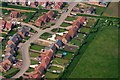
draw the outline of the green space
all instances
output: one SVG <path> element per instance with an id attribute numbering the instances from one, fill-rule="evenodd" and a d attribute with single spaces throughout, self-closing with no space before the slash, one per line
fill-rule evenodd
<path id="1" fill-rule="evenodd" d="M 45 47 L 40 45 L 35 44 L 31 44 L 30 49 L 34 50 L 39 51 Z"/>
<path id="2" fill-rule="evenodd" d="M 11 11 L 10 10 L 2 9 L 2 14 L 8 14 L 9 15 Z"/>
<path id="3" fill-rule="evenodd" d="M 119 6 L 119 2 L 111 2 L 103 14 L 103 16 L 110 16 L 115 17 L 119 17 L 118 15 L 119 11 L 118 13 L 119 8 L 118 4 Z"/>
<path id="4" fill-rule="evenodd" d="M 50 70 L 55 70 L 62 71 L 64 69 L 59 67 L 53 66 L 52 67 L 51 65 Z"/>
<path id="5" fill-rule="evenodd" d="M 16 74 L 19 70 L 15 68 L 12 68 L 6 72 L 3 72 L 2 75 L 7 78 L 10 78 Z"/>
<path id="6" fill-rule="evenodd" d="M 56 28 L 50 31 L 55 32 L 59 32 L 59 33 L 67 31 L 68 30 L 60 28 Z"/>
<path id="7" fill-rule="evenodd" d="M 39 62 L 34 60 L 31 60 L 31 65 L 39 64 Z"/>
<path id="8" fill-rule="evenodd" d="M 94 26 L 94 24 L 96 21 L 96 19 L 94 18 L 88 18 L 87 21 L 88 19 L 86 26 L 86 27 L 90 27 Z"/>
<path id="9" fill-rule="evenodd" d="M 26 72 L 31 72 L 35 70 L 33 68 L 29 68 Z"/>
<path id="10" fill-rule="evenodd" d="M 68 17 L 64 20 L 68 21 L 72 21 L 78 19 L 75 17 Z"/>
<path id="11" fill-rule="evenodd" d="M 69 64 L 69 60 L 64 59 L 60 58 L 56 58 L 53 60 L 53 64 L 58 64 L 62 66 L 67 66 L 65 65 Z"/>
<path id="12" fill-rule="evenodd" d="M 39 53 L 31 52 L 30 53 L 30 57 L 34 58 L 35 57 L 39 57 L 40 54 Z"/>
<path id="13" fill-rule="evenodd" d="M 6 2 L 2 2 L 2 7 L 11 8 L 24 10 L 31 10 L 36 11 L 37 9 L 36 8 L 26 7 L 15 5 L 11 5 Z"/>
<path id="14" fill-rule="evenodd" d="M 82 27 L 81 29 L 80 27 L 80 32 L 85 33 L 89 34 L 88 33 L 90 32 L 90 28 Z"/>
<path id="15" fill-rule="evenodd" d="M 63 27 L 67 27 L 71 25 L 71 24 L 64 22 L 59 26 Z"/>
<path id="16" fill-rule="evenodd" d="M 85 41 L 85 42 L 80 48 L 78 53 L 74 58 L 72 62 L 68 68 L 66 69 L 61 77 L 64 78 L 117 78 L 118 76 L 118 27 L 116 25 L 120 24 L 118 23 L 119 21 L 115 19 L 108 20 L 102 19 L 101 19 L 95 24 L 95 27 L 93 27 L 90 34 Z M 112 24 L 111 22 L 112 20 Z"/>
<path id="17" fill-rule="evenodd" d="M 51 34 L 46 32 L 46 33 L 43 34 L 39 37 L 46 40 L 48 38 L 52 37 L 52 35 Z"/>
<path id="18" fill-rule="evenodd" d="M 50 72 L 46 72 L 45 75 L 46 78 L 59 78 L 57 77 L 60 75 L 56 74 Z"/>
<path id="19" fill-rule="evenodd" d="M 69 43 L 74 45 L 79 46 L 82 44 L 81 41 L 81 39 L 75 38 L 73 38 Z"/>

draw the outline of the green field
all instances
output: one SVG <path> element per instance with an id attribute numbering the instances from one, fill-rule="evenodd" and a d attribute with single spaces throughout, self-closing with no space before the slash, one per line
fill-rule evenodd
<path id="1" fill-rule="evenodd" d="M 82 56 L 79 60 L 77 64 L 69 76 L 69 78 L 117 78 L 118 76 L 118 63 L 117 65 L 118 61 L 118 29 L 117 27 L 107 26 L 107 22 L 106 25 L 106 26 L 101 29 L 97 32 L 96 36 L 93 40 L 89 45 Z"/>
<path id="2" fill-rule="evenodd" d="M 103 16 L 110 16 L 115 17 L 119 17 L 118 14 L 119 7 L 118 9 L 118 7 L 119 3 L 117 2 L 114 2 L 110 3 L 108 7 L 103 14 Z"/>

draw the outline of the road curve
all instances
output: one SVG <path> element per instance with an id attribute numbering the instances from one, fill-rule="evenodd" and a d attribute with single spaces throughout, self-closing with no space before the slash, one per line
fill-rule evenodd
<path id="1" fill-rule="evenodd" d="M 21 25 L 25 25 L 30 27 L 39 33 L 36 33 L 28 40 L 24 43 L 21 49 L 22 53 L 23 65 L 22 65 L 20 70 L 17 74 L 12 77 L 13 78 L 18 78 L 24 74 L 29 68 L 30 64 L 30 60 L 29 51 L 30 43 L 31 43 L 38 39 L 40 35 L 41 36 L 44 32 L 48 32 L 55 28 L 60 26 L 64 21 L 70 13 L 74 6 L 78 5 L 77 4 L 76 2 L 70 2 L 68 7 L 68 11 L 62 14 L 60 18 L 58 20 L 55 25 L 50 28 L 43 30 L 41 30 L 32 25 L 25 23 L 21 22 Z"/>

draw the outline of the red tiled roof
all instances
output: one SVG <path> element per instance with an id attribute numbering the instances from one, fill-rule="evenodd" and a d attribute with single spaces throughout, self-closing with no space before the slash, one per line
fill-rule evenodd
<path id="1" fill-rule="evenodd" d="M 63 39 L 64 37 L 67 41 L 70 40 L 70 36 L 67 32 L 66 34 L 63 34 Z"/>
<path id="2" fill-rule="evenodd" d="M 13 26 L 12 22 L 7 22 L 6 25 L 6 27 L 4 27 L 8 30 L 11 30 Z"/>
<path id="3" fill-rule="evenodd" d="M 10 16 L 13 18 L 17 18 L 19 14 L 19 12 L 15 11 L 11 11 Z"/>
<path id="4" fill-rule="evenodd" d="M 77 34 L 77 30 L 79 30 L 75 27 L 71 28 L 68 32 L 68 33 L 72 38 Z"/>

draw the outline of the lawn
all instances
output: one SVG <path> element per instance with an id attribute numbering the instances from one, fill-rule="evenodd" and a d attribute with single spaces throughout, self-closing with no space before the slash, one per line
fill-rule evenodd
<path id="1" fill-rule="evenodd" d="M 62 66 L 66 66 L 69 62 L 69 60 L 67 60 L 60 58 L 56 58 L 53 60 L 53 64 L 58 64 Z"/>
<path id="2" fill-rule="evenodd" d="M 50 69 L 51 70 L 55 70 L 62 71 L 63 69 L 64 68 L 60 68 L 55 66 L 51 66 Z"/>
<path id="3" fill-rule="evenodd" d="M 103 16 L 109 16 L 116 17 L 120 17 L 118 15 L 118 11 L 119 9 L 118 8 L 119 2 L 111 2 L 108 7 L 103 14 Z"/>
<path id="4" fill-rule="evenodd" d="M 101 29 L 97 32 L 96 36 L 91 43 L 90 43 L 82 56 L 79 60 L 79 61 L 69 76 L 69 78 L 117 78 L 118 76 L 118 28 L 116 27 L 109 26 L 105 25 L 107 26 L 102 29 Z"/>
<path id="5" fill-rule="evenodd" d="M 11 11 L 10 10 L 2 9 L 2 14 L 8 14 L 9 15 Z"/>
<path id="6" fill-rule="evenodd" d="M 32 60 L 31 61 L 31 65 L 34 65 L 40 63 L 38 61 Z"/>
<path id="7" fill-rule="evenodd" d="M 71 24 L 64 22 L 59 26 L 63 27 L 67 27 L 71 25 Z"/>
<path id="8" fill-rule="evenodd" d="M 52 37 L 52 35 L 51 34 L 46 32 L 46 33 L 43 34 L 39 37 L 46 40 L 48 38 Z"/>
<path id="9" fill-rule="evenodd" d="M 30 57 L 35 58 L 35 57 L 39 57 L 39 54 L 34 52 L 30 52 Z"/>
<path id="10" fill-rule="evenodd" d="M 86 26 L 89 27 L 91 27 L 95 25 L 93 24 L 97 21 L 96 20 L 95 18 L 88 18 L 88 21 Z"/>
<path id="11" fill-rule="evenodd" d="M 89 33 L 90 32 L 90 28 L 88 28 L 82 27 L 81 29 L 80 27 L 80 32 L 85 33 Z"/>
<path id="12" fill-rule="evenodd" d="M 33 44 L 31 44 L 30 49 L 34 49 L 33 50 L 39 51 L 44 48 L 44 46 Z"/>
<path id="13" fill-rule="evenodd" d="M 81 40 L 76 38 L 74 38 L 68 43 L 78 46 L 82 45 L 81 44 Z"/>
<path id="14" fill-rule="evenodd" d="M 35 70 L 33 68 L 29 68 L 26 72 L 31 72 Z"/>
<path id="15" fill-rule="evenodd" d="M 16 74 L 19 70 L 15 68 L 12 68 L 6 72 L 2 73 L 3 76 L 7 78 L 10 78 Z"/>
<path id="16" fill-rule="evenodd" d="M 46 72 L 45 75 L 46 78 L 58 78 L 59 75 L 58 74 L 54 74 L 50 72 Z"/>
<path id="17" fill-rule="evenodd" d="M 64 20 L 68 21 L 72 21 L 78 19 L 75 17 L 68 17 Z"/>
<path id="18" fill-rule="evenodd" d="M 60 28 L 58 29 L 56 28 L 50 31 L 55 32 L 59 32 L 59 33 L 67 31 L 68 30 Z"/>

